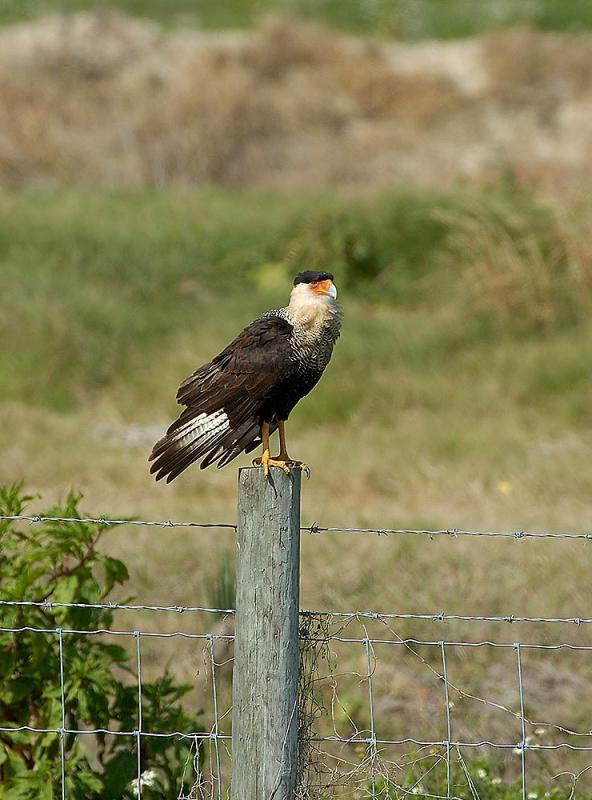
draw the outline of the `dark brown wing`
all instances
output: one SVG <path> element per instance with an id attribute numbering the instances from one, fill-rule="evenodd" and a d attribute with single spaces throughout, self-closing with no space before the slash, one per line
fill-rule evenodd
<path id="1" fill-rule="evenodd" d="M 166 476 L 168 483 L 203 455 L 202 469 L 217 460 L 220 468 L 247 449 L 251 449 L 259 435 L 261 414 L 282 385 L 295 371 L 291 345 L 292 325 L 280 317 L 266 316 L 255 321 L 241 332 L 238 337 L 210 362 L 202 366 L 182 383 L 177 392 L 177 401 L 187 407 L 169 428 L 165 436 L 155 444 L 150 457 L 153 462 L 151 469 L 158 480 Z"/>

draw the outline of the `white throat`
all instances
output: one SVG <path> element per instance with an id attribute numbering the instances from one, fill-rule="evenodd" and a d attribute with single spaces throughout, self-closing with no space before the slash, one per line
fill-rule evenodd
<path id="1" fill-rule="evenodd" d="M 310 289 L 310 285 L 302 283 L 295 286 L 291 293 L 290 300 L 287 310 L 290 318 L 308 330 L 315 330 L 329 323 L 339 312 L 339 307 L 333 297 L 326 295 L 314 294 Z"/>

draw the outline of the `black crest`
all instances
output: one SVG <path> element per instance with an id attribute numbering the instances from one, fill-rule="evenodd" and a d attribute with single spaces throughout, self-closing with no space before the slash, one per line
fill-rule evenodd
<path id="1" fill-rule="evenodd" d="M 298 273 L 294 279 L 293 285 L 295 286 L 300 283 L 312 283 L 320 281 L 329 280 L 333 281 L 334 277 L 332 273 L 328 272 L 323 272 L 308 270 Z"/>

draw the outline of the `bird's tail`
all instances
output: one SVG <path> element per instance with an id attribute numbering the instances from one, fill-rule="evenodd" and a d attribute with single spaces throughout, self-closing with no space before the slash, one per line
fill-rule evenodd
<path id="1" fill-rule="evenodd" d="M 155 445 L 148 460 L 153 462 L 150 470 L 152 474 L 156 473 L 156 481 L 166 477 L 166 483 L 170 482 L 189 466 L 199 459 L 205 457 L 200 467 L 204 468 L 217 461 L 219 467 L 224 466 L 253 444 L 259 436 L 259 424 L 256 418 L 251 417 L 237 425 L 233 426 L 225 410 L 218 410 L 211 413 L 201 412 L 196 414 L 189 408 L 174 422 L 164 436 Z"/>

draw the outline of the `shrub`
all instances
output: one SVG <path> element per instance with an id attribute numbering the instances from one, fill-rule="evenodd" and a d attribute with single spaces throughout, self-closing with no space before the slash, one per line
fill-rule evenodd
<path id="1" fill-rule="evenodd" d="M 365 228 L 364 224 L 356 220 L 353 214 L 338 210 L 321 212 L 312 220 L 296 225 L 297 234 L 288 239 L 284 246 L 283 256 L 292 273 L 311 268 L 328 269 L 333 271 L 350 285 L 354 285 L 364 279 L 373 279 L 381 272 L 380 257 L 371 233 Z"/>
<path id="2" fill-rule="evenodd" d="M 49 522 L 25 528 L 8 521 L 0 521 L 0 592 L 3 600 L 47 602 L 46 607 L 0 606 L 1 628 L 28 628 L 18 633 L 0 632 L 0 728 L 60 729 L 62 725 L 60 674 L 60 629 L 91 630 L 110 629 L 113 614 L 109 609 L 54 607 L 50 603 L 105 604 L 115 586 L 125 583 L 129 575 L 123 562 L 102 553 L 96 547 L 109 526 L 105 524 Z M 137 726 L 138 700 L 134 653 L 97 635 L 62 635 L 66 730 L 106 729 L 132 732 Z M 131 737 L 90 734 L 83 737 L 65 734 L 66 796 L 72 800 L 128 800 L 136 795 L 137 753 Z M 33 797 L 45 800 L 61 797 L 60 738 L 56 733 L 33 733 L 21 730 L 14 733 L 0 732 L 0 779 L 3 800 L 18 800 Z M 141 789 L 145 800 L 177 796 L 184 766 L 190 754 L 191 740 L 145 736 L 141 744 L 141 763 L 144 774 L 149 770 L 150 780 Z M 201 731 L 196 716 L 185 713 L 179 701 L 191 686 L 178 684 L 167 672 L 156 681 L 143 681 L 142 718 L 144 730 Z M 21 515 L 33 497 L 24 495 L 20 484 L 0 488 L 0 515 Z M 80 495 L 70 494 L 64 504 L 42 512 L 42 516 L 79 517 Z M 35 629 L 56 631 L 46 634 Z"/>

